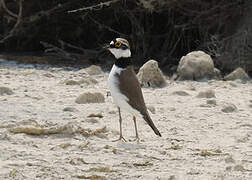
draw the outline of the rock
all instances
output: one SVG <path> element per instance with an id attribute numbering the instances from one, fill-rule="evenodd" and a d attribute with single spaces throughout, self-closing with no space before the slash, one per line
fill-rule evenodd
<path id="1" fill-rule="evenodd" d="M 189 96 L 190 94 L 184 91 L 175 91 L 171 94 L 175 95 L 182 96 Z"/>
<path id="2" fill-rule="evenodd" d="M 225 80 L 236 80 L 238 79 L 243 80 L 247 81 L 245 80 L 249 80 L 249 76 L 247 74 L 243 69 L 239 67 L 239 68 L 236 69 L 231 73 L 224 77 Z"/>
<path id="3" fill-rule="evenodd" d="M 88 92 L 86 93 L 81 94 L 78 98 L 77 96 L 77 99 L 74 101 L 79 104 L 95 103 L 104 103 L 105 101 L 104 95 L 98 92 L 96 93 L 92 93 Z"/>
<path id="4" fill-rule="evenodd" d="M 179 63 L 179 65 L 177 71 L 179 78 L 177 79 L 182 80 L 195 80 L 210 79 L 214 77 L 215 75 L 214 68 L 214 64 L 212 58 L 207 54 L 202 51 L 195 51 L 190 53 L 189 53 L 185 56 L 182 57 Z"/>
<path id="5" fill-rule="evenodd" d="M 217 103 L 215 99 L 210 99 L 206 101 L 207 104 L 212 105 L 217 105 Z"/>
<path id="6" fill-rule="evenodd" d="M 102 73 L 101 67 L 94 65 L 92 65 L 87 68 L 85 68 L 85 71 L 90 75 L 98 75 Z"/>
<path id="7" fill-rule="evenodd" d="M 208 99 L 206 102 L 206 104 L 201 104 L 200 107 L 205 107 L 210 108 L 216 106 L 217 104 L 215 99 Z"/>
<path id="8" fill-rule="evenodd" d="M 222 109 L 221 110 L 222 112 L 229 113 L 236 111 L 237 111 L 237 107 L 233 104 L 229 103 L 231 104 L 227 104 L 223 105 Z"/>
<path id="9" fill-rule="evenodd" d="M 158 66 L 158 62 L 154 60 L 150 60 L 144 64 L 140 69 L 137 75 L 139 81 L 141 85 L 141 86 L 146 87 L 163 87 L 166 85 L 166 81 L 161 71 Z"/>
<path id="10" fill-rule="evenodd" d="M 63 111 L 68 112 L 74 112 L 79 111 L 75 108 L 71 107 L 65 107 L 63 110 Z"/>
<path id="11" fill-rule="evenodd" d="M 14 93 L 10 88 L 6 87 L 0 87 L 0 95 L 5 95 L 3 94 L 10 95 L 14 94 Z"/>
<path id="12" fill-rule="evenodd" d="M 89 77 L 86 77 L 78 81 L 80 84 L 86 84 L 87 85 L 96 84 L 99 82 L 97 80 L 93 78 L 88 76 Z"/>
<path id="13" fill-rule="evenodd" d="M 215 91 L 210 89 L 208 90 L 207 90 L 199 92 L 199 94 L 195 97 L 200 98 L 215 98 Z"/>

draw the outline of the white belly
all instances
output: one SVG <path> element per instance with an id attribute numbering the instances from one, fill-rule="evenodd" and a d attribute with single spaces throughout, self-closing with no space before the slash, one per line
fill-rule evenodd
<path id="1" fill-rule="evenodd" d="M 124 110 L 130 113 L 135 116 L 141 117 L 141 114 L 136 110 L 131 107 L 128 103 L 129 99 L 124 95 L 120 92 L 119 85 L 118 75 L 115 74 L 119 74 L 120 76 L 121 71 L 125 69 L 121 68 L 120 68 L 115 65 L 114 64 L 109 75 L 108 81 L 108 85 L 111 93 L 111 95 L 115 104 L 123 110 Z"/>

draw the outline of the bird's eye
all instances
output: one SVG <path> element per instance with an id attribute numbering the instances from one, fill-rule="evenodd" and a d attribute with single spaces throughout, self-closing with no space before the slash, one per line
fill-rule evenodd
<path id="1" fill-rule="evenodd" d="M 118 40 L 115 44 L 115 47 L 121 47 L 122 43 L 119 41 Z"/>
<path id="2" fill-rule="evenodd" d="M 124 50 L 128 49 L 127 48 L 127 46 L 123 44 L 122 43 L 122 47 L 120 47 Z"/>

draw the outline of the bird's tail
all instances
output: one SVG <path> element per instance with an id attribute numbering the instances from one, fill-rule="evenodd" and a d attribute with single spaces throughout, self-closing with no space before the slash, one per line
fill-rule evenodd
<path id="1" fill-rule="evenodd" d="M 143 114 L 143 118 L 148 124 L 152 129 L 156 135 L 160 136 L 161 138 L 161 134 L 154 124 L 148 113 L 149 112 L 147 112 Z"/>

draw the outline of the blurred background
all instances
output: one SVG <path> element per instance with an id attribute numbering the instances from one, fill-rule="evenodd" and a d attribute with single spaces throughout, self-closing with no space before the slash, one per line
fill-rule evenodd
<path id="1" fill-rule="evenodd" d="M 99 0 L 0 0 L 0 54 L 7 59 L 15 59 L 24 62 L 47 63 L 60 63 L 74 65 L 84 65 L 97 64 L 106 66 L 113 63 L 111 58 L 108 53 L 102 50 L 102 46 L 117 37 L 124 37 L 130 41 L 135 64 L 140 66 L 150 59 L 154 59 L 159 62 L 159 65 L 165 73 L 172 74 L 175 70 L 181 57 L 192 51 L 198 50 L 202 50 L 209 54 L 213 59 L 216 67 L 226 74 L 238 67 L 243 68 L 252 76 L 252 4 L 251 0 L 142 0 L 111 0 L 111 1 Z"/>

